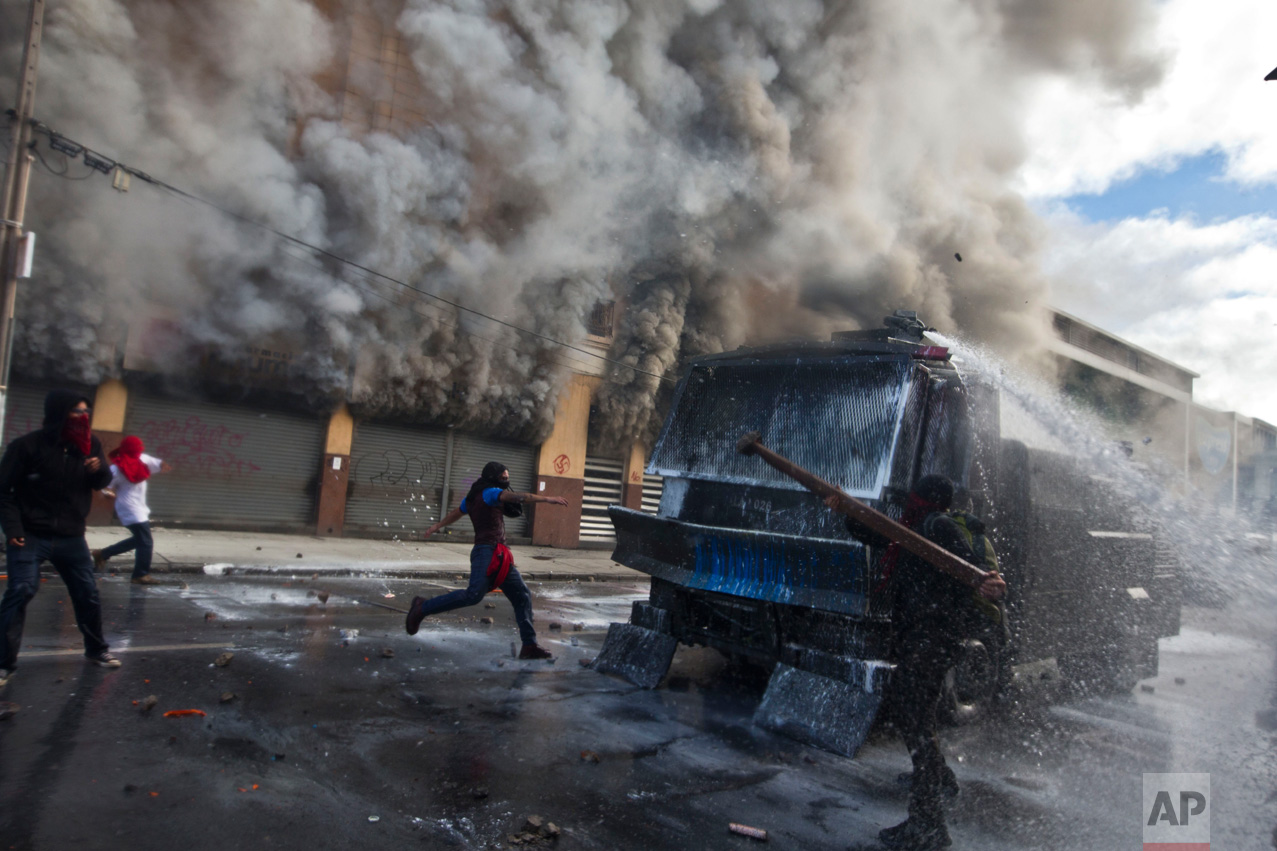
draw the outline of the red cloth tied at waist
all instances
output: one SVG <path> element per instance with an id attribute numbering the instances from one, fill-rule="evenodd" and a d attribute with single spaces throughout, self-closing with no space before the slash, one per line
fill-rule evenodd
<path id="1" fill-rule="evenodd" d="M 505 544 L 497 543 L 487 569 L 487 582 L 489 591 L 499 588 L 505 582 L 513 563 L 513 555 Z"/>

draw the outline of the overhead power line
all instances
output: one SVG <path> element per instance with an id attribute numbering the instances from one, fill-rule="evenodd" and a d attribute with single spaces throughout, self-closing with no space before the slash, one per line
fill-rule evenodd
<path id="1" fill-rule="evenodd" d="M 597 353 L 528 328 L 523 327 L 452 300 L 338 254 L 188 191 L 127 164 L 112 160 L 57 132 L 42 122 L 34 119 L 31 123 L 34 131 L 48 137 L 52 148 L 68 155 L 82 156 L 90 169 L 88 177 L 94 169 L 108 175 L 115 169 L 177 196 L 205 206 L 229 218 L 271 234 L 280 239 L 367 275 L 390 283 L 463 312 L 482 318 L 520 333 L 630 371 L 668 382 L 673 380 L 665 376 Z M 51 173 L 69 179 L 78 179 L 56 171 L 44 163 Z M 453 325 L 463 333 L 496 342 Z M 339 280 L 352 283 L 339 276 Z"/>

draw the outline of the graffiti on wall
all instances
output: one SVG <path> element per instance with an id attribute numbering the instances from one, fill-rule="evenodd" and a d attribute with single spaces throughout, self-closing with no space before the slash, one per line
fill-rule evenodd
<path id="1" fill-rule="evenodd" d="M 437 484 L 439 465 L 438 459 L 428 453 L 409 454 L 400 450 L 383 450 L 364 453 L 352 459 L 351 483 L 357 486 L 362 485 L 381 486 L 387 488 L 401 488 L 416 489 Z"/>
<path id="2" fill-rule="evenodd" d="M 139 434 L 147 448 L 147 452 L 165 460 L 180 474 L 222 478 L 240 478 L 250 476 L 262 468 L 236 453 L 241 450 L 247 434 L 234 432 L 225 426 L 206 423 L 197 415 L 184 419 L 150 420 L 143 425 Z"/>

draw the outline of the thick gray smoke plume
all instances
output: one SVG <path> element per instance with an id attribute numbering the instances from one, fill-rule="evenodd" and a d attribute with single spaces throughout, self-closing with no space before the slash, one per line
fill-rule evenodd
<path id="1" fill-rule="evenodd" d="M 630 0 L 416 0 L 379 2 L 64 0 L 48 10 L 37 112 L 47 124 L 122 161 L 412 285 L 571 344 L 585 339 L 584 319 L 596 301 L 617 297 L 624 307 L 611 356 L 644 372 L 611 366 L 598 405 L 606 440 L 619 445 L 649 430 L 661 375 L 685 357 L 752 342 L 876 324 L 894 308 L 917 308 L 930 323 L 1006 347 L 1032 340 L 1045 287 L 1034 265 L 1038 222 L 1008 186 L 1024 155 L 1019 124 L 1030 83 L 1046 73 L 1095 74 L 1123 97 L 1136 98 L 1160 73 L 1144 44 L 1154 0 L 1061 4 L 1047 0 L 933 0 L 923 6 L 891 0 Z M 255 340 L 294 339 L 299 388 L 322 400 L 346 397 L 369 413 L 409 416 L 532 437 L 545 433 L 566 371 L 588 356 L 510 330 L 310 255 L 269 235 L 141 186 L 117 196 L 101 180 L 63 181 L 37 171 L 28 220 L 42 236 L 38 283 L 23 298 L 19 358 L 27 370 L 94 382 L 119 367 L 103 354 L 133 314 L 149 303 L 169 307 L 186 339 L 229 355 Z M 353 18 L 375 17 L 408 57 L 416 121 L 373 132 L 347 121 L 350 102 L 386 100 L 401 81 L 351 57 Z M 2 67 L 11 74 L 20 51 L 21 9 L 5 4 Z M 49 166 L 79 178 L 85 166 L 45 151 Z"/>

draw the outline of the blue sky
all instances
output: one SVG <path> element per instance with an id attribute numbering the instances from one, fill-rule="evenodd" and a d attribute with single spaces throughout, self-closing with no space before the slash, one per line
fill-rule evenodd
<path id="1" fill-rule="evenodd" d="M 1228 158 L 1222 151 L 1214 150 L 1205 154 L 1179 159 L 1171 169 L 1152 167 L 1141 168 L 1135 176 L 1111 185 L 1101 194 L 1075 194 L 1061 199 L 1077 213 L 1093 222 L 1110 222 L 1130 218 L 1143 218 L 1160 211 L 1170 219 L 1189 218 L 1201 224 L 1249 215 L 1277 216 L 1277 184 L 1242 184 L 1226 178 Z"/>

